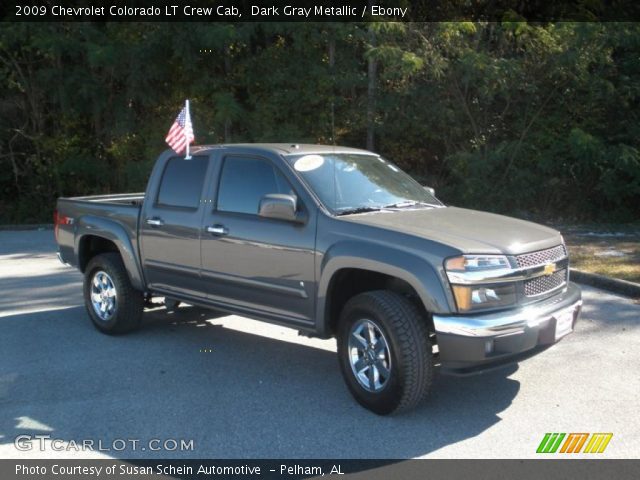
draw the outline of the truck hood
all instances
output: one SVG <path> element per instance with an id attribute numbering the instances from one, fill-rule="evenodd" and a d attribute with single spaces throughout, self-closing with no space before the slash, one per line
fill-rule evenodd
<path id="1" fill-rule="evenodd" d="M 384 211 L 338 217 L 342 220 L 398 232 L 427 239 L 459 249 L 462 253 L 501 253 L 515 255 L 552 247 L 562 243 L 562 237 L 558 231 L 538 224 L 501 215 L 454 207 Z"/>

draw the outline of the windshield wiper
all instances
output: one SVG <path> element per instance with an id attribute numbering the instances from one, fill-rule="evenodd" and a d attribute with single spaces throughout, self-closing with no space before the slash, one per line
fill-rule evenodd
<path id="1" fill-rule="evenodd" d="M 441 205 L 433 204 L 425 202 L 411 201 L 404 201 L 382 206 L 372 207 L 368 206 L 356 207 L 350 209 L 346 209 L 338 212 L 337 215 L 346 215 L 369 212 L 379 211 L 387 209 L 402 208 L 420 206 L 426 206 L 436 208 L 441 207 Z"/>
<path id="2" fill-rule="evenodd" d="M 343 215 L 347 215 L 361 213 L 377 211 L 381 211 L 382 207 L 355 207 L 357 208 L 346 209 L 340 211 L 336 214 L 340 216 Z"/>
<path id="3" fill-rule="evenodd" d="M 392 204 L 386 205 L 381 208 L 401 208 L 419 206 L 440 207 L 440 205 L 433 204 L 425 202 L 411 201 L 407 201 L 403 202 L 400 202 Z"/>

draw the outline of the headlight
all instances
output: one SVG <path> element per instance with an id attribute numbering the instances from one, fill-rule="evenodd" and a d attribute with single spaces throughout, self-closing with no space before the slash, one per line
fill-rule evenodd
<path id="1" fill-rule="evenodd" d="M 445 269 L 449 272 L 458 272 L 475 271 L 499 269 L 503 268 L 510 269 L 510 264 L 506 256 L 502 255 L 464 255 L 447 259 L 445 263 Z"/>
<path id="2" fill-rule="evenodd" d="M 445 270 L 451 284 L 457 307 L 460 312 L 466 312 L 474 310 L 497 308 L 516 304 L 516 287 L 514 282 L 500 282 L 501 277 L 507 277 L 514 272 L 507 257 L 503 255 L 463 255 L 447 259 L 444 264 Z"/>

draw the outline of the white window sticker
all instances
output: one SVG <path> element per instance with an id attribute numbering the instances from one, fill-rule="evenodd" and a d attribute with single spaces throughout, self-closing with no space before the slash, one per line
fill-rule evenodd
<path id="1" fill-rule="evenodd" d="M 305 155 L 297 160 L 294 165 L 295 170 L 301 172 L 305 172 L 317 169 L 318 168 L 323 165 L 324 161 L 323 157 L 319 155 Z"/>

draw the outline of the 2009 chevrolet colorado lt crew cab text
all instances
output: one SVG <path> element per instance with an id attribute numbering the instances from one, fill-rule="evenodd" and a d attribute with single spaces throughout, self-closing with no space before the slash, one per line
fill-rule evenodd
<path id="1" fill-rule="evenodd" d="M 380 415 L 413 408 L 428 394 L 436 368 L 445 373 L 472 373 L 523 359 L 550 346 L 573 330 L 581 309 L 581 292 L 569 279 L 568 255 L 560 233 L 544 226 L 499 215 L 447 206 L 388 160 L 365 150 L 330 146 L 274 144 L 196 146 L 189 161 L 168 150 L 158 157 L 145 193 L 58 199 L 54 228 L 61 261 L 79 268 L 84 274 L 84 295 L 87 311 L 95 326 L 104 333 L 123 333 L 139 327 L 146 298 L 152 294 L 295 328 L 302 333 L 323 338 L 337 337 L 339 364 L 348 388 L 359 403 Z"/>

